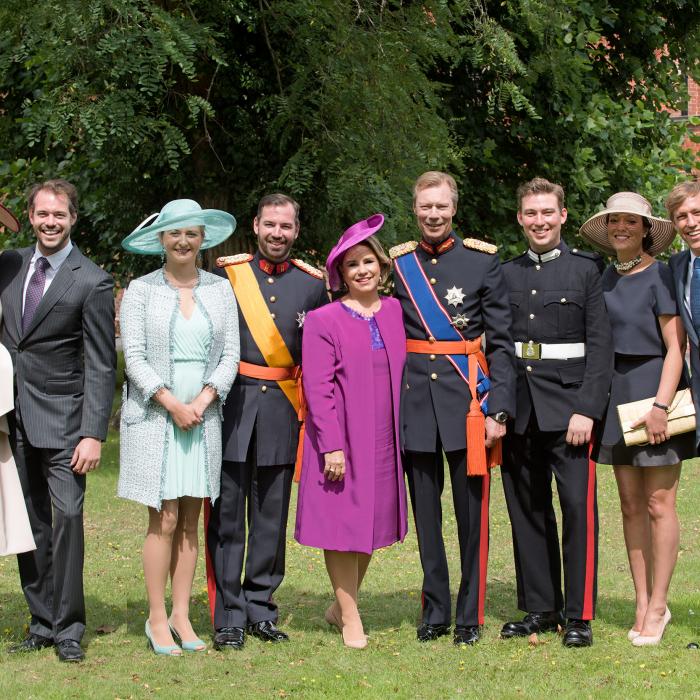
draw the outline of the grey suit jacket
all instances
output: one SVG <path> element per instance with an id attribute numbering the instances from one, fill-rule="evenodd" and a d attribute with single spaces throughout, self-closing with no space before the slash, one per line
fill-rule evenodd
<path id="1" fill-rule="evenodd" d="M 11 353 L 15 372 L 16 410 L 20 417 L 30 443 L 37 448 L 64 449 L 74 447 L 82 437 L 106 438 L 114 390 L 116 365 L 113 282 L 111 276 L 85 257 L 74 245 L 39 304 L 31 325 L 26 333 L 22 333 L 22 302 L 24 283 L 35 247 L 4 252 L 0 259 L 0 295 L 4 314 L 1 340 Z"/>
<path id="2" fill-rule="evenodd" d="M 700 419 L 700 358 L 699 339 L 693 325 L 691 316 L 685 304 L 685 288 L 690 260 L 690 252 L 686 250 L 671 257 L 669 261 L 669 265 L 674 276 L 676 296 L 680 315 L 686 330 L 690 346 L 690 359 L 691 371 L 690 384 L 696 411 L 696 417 Z M 700 445 L 700 421 L 696 420 L 696 447 Z"/>

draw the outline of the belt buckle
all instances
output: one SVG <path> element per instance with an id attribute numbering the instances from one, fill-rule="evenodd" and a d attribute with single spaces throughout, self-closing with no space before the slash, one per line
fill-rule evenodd
<path id="1" fill-rule="evenodd" d="M 523 343 L 522 350 L 523 358 L 530 360 L 537 360 L 541 359 L 541 344 L 531 342 Z"/>

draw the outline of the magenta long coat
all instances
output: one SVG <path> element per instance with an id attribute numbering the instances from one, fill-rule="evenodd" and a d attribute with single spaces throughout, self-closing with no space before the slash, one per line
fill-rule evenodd
<path id="1" fill-rule="evenodd" d="M 302 352 L 304 389 L 308 406 L 302 471 L 297 506 L 295 537 L 301 544 L 324 549 L 371 553 L 373 549 L 373 520 L 375 500 L 383 495 L 375 493 L 374 470 L 374 427 L 373 365 L 369 324 L 350 315 L 337 301 L 308 313 L 304 324 Z M 375 315 L 388 356 L 392 394 L 399 514 L 398 535 L 402 541 L 407 531 L 406 492 L 400 456 L 399 407 L 406 353 L 406 340 L 400 304 L 394 298 L 383 297 L 381 308 Z M 333 483 L 324 478 L 324 453 L 342 449 L 346 459 L 346 471 L 343 481 Z"/>

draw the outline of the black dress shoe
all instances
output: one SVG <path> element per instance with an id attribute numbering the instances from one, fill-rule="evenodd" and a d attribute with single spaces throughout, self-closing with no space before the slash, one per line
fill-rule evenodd
<path id="1" fill-rule="evenodd" d="M 54 642 L 49 638 L 33 633 L 29 633 L 27 637 L 20 643 L 9 648 L 8 653 L 16 653 L 37 651 L 41 649 L 53 646 Z"/>
<path id="2" fill-rule="evenodd" d="M 556 631 L 559 625 L 564 626 L 564 618 L 560 611 L 554 612 L 539 612 L 527 613 L 522 621 L 513 621 L 505 623 L 500 634 L 501 638 L 524 637 L 537 633 Z"/>
<path id="3" fill-rule="evenodd" d="M 587 647 L 591 646 L 593 642 L 591 625 L 589 621 L 576 619 L 568 619 L 565 631 L 562 641 L 563 645 L 567 647 Z"/>
<path id="4" fill-rule="evenodd" d="M 213 639 L 213 645 L 215 649 L 220 650 L 229 648 L 238 649 L 242 649 L 245 642 L 245 631 L 243 627 L 228 627 L 217 630 Z"/>
<path id="5" fill-rule="evenodd" d="M 248 625 L 248 633 L 266 642 L 271 642 L 275 643 L 285 641 L 289 641 L 289 636 L 277 628 L 275 624 L 271 620 L 268 620 Z"/>
<path id="6" fill-rule="evenodd" d="M 85 657 L 84 651 L 81 647 L 79 642 L 75 640 L 65 639 L 56 643 L 57 654 L 60 661 L 65 662 L 81 662 Z"/>
<path id="7" fill-rule="evenodd" d="M 422 623 L 417 629 L 417 637 L 418 641 L 423 642 L 433 641 L 442 636 L 449 634 L 450 630 L 450 625 L 439 624 L 435 625 L 434 624 Z"/>
<path id="8" fill-rule="evenodd" d="M 453 642 L 456 646 L 465 645 L 473 645 L 480 640 L 480 629 L 478 625 L 472 626 L 455 626 Z"/>

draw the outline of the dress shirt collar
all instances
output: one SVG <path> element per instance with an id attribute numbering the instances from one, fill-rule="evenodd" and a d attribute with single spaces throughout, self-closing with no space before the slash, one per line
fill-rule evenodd
<path id="1" fill-rule="evenodd" d="M 67 245 L 57 252 L 50 255 L 44 255 L 38 251 L 38 247 L 36 245 L 31 260 L 31 265 L 35 265 L 36 261 L 39 257 L 44 257 L 48 261 L 51 268 L 55 273 L 67 258 L 73 247 L 72 243 L 69 238 Z"/>

